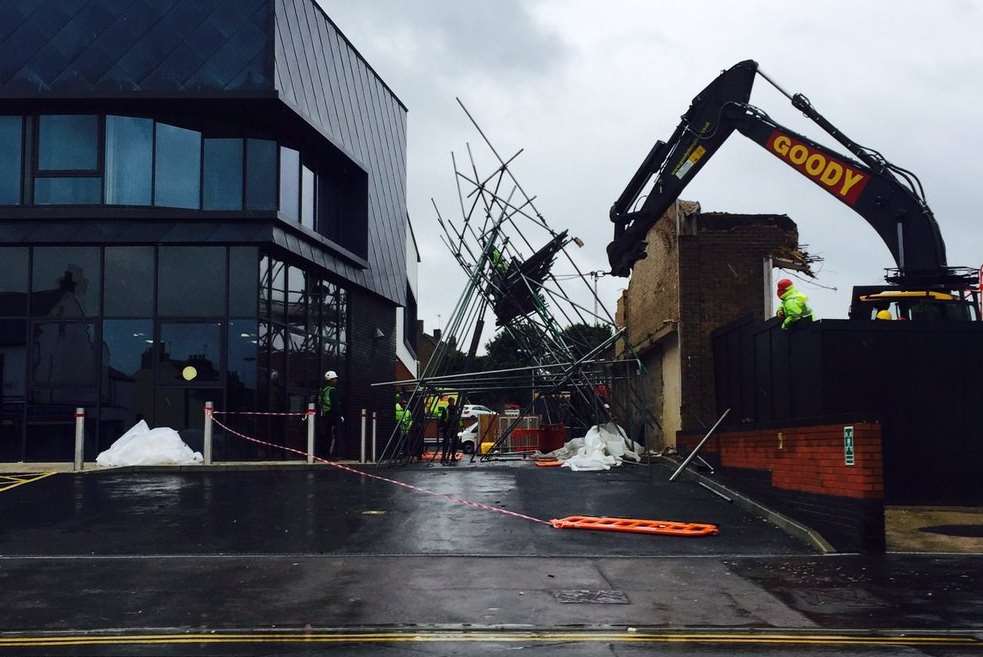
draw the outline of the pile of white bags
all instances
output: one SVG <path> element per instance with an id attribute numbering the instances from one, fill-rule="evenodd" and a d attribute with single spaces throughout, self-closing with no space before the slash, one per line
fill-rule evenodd
<path id="1" fill-rule="evenodd" d="M 105 467 L 156 465 L 180 465 L 197 464 L 203 462 L 201 453 L 193 451 L 181 438 L 177 431 L 164 427 L 150 429 L 145 421 L 141 420 L 116 441 L 106 450 L 98 455 L 96 461 L 98 465 Z"/>
<path id="2" fill-rule="evenodd" d="M 623 429 L 614 423 L 606 424 L 592 426 L 583 438 L 576 438 L 569 441 L 561 448 L 546 455 L 561 461 L 563 467 L 576 471 L 593 471 L 608 470 L 621 464 L 625 458 L 636 462 L 640 461 L 639 452 L 643 450 L 642 446 L 627 438 Z"/>

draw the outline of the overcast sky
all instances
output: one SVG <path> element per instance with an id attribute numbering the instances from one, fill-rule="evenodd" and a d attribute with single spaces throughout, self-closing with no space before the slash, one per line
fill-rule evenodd
<path id="1" fill-rule="evenodd" d="M 503 154 L 526 148 L 513 168 L 552 225 L 569 228 L 586 243 L 575 255 L 584 270 L 607 269 L 605 247 L 613 234 L 607 211 L 656 139 L 669 137 L 694 95 L 725 68 L 749 57 L 790 91 L 803 91 L 820 111 L 852 139 L 881 151 L 889 160 L 919 174 L 947 244 L 949 264 L 978 266 L 983 258 L 983 132 L 980 119 L 983 106 L 983 2 L 933 2 L 699 2 L 523 0 L 320 0 L 327 12 L 409 108 L 408 205 L 422 253 L 420 315 L 432 330 L 439 313 L 445 322 L 463 283 L 441 242 L 430 198 L 448 215 L 459 216 L 449 153 L 480 142 L 454 98 L 460 95 Z M 755 144 L 735 133 L 681 196 L 700 203 L 704 211 L 787 214 L 798 223 L 801 243 L 825 259 L 819 281 L 837 292 L 802 284 L 822 317 L 845 317 L 852 284 L 881 282 L 883 268 L 894 265 L 887 248 L 863 219 Z M 759 77 L 750 100 L 779 122 L 827 144 L 832 141 Z M 610 308 L 628 279 L 602 278 L 601 296 Z"/>

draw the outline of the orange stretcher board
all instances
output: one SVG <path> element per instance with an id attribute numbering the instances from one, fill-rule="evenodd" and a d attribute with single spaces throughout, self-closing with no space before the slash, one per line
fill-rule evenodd
<path id="1" fill-rule="evenodd" d="M 687 537 L 698 537 L 715 535 L 719 534 L 719 528 L 712 524 L 606 517 L 578 516 L 570 516 L 560 519 L 554 519 L 550 521 L 553 527 L 560 529 L 579 529 Z"/>

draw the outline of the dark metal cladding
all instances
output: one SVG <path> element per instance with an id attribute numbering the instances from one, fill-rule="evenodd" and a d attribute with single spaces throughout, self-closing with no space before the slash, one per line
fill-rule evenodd
<path id="1" fill-rule="evenodd" d="M 357 266 L 330 245 L 310 239 L 282 240 L 299 256 L 316 261 L 351 282 L 396 303 L 405 303 L 406 159 L 406 108 L 313 0 L 47 0 L 0 0 L 0 98 L 29 113 L 41 100 L 46 106 L 102 108 L 153 102 L 170 111 L 195 113 L 207 105 L 209 115 L 220 115 L 228 102 L 228 115 L 273 125 L 297 139 L 322 139 L 324 151 L 339 150 L 368 174 L 368 258 Z M 184 223 L 186 218 L 162 209 L 149 218 Z M 30 238 L 50 242 L 40 225 Z M 113 222 L 110 212 L 99 212 L 101 225 Z M 18 232 L 14 226 L 2 226 L 5 233 Z M 69 241 L 80 239 L 60 232 Z M 230 224 L 244 218 L 229 217 Z"/>

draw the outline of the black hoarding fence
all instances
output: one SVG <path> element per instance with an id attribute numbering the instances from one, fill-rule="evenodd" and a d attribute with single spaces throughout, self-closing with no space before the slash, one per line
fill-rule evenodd
<path id="1" fill-rule="evenodd" d="M 983 501 L 983 323 L 825 320 L 783 331 L 776 319 L 761 323 L 748 316 L 723 327 L 713 334 L 717 410 L 732 409 L 727 427 L 747 429 L 854 421 L 862 418 L 880 421 L 882 427 L 886 494 L 888 503 L 966 503 Z"/>

